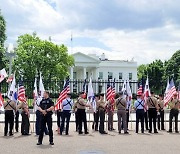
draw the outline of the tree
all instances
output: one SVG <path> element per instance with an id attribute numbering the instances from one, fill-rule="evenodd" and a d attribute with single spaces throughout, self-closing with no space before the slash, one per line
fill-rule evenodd
<path id="1" fill-rule="evenodd" d="M 145 80 L 147 77 L 148 74 L 150 88 L 157 93 L 161 93 L 164 89 L 163 84 L 164 86 L 164 63 L 160 60 L 156 60 L 151 63 L 147 65 L 145 65 L 143 64 L 138 67 L 138 80 L 141 81 L 139 80 L 143 79 L 143 83 L 145 83 Z"/>
<path id="2" fill-rule="evenodd" d="M 180 80 L 180 50 L 179 50 L 177 51 L 176 51 L 170 59 L 166 62 L 165 66 L 165 70 L 166 74 L 165 75 L 167 79 L 168 77 L 171 78 L 173 77 L 176 84 L 177 85 Z"/>
<path id="3" fill-rule="evenodd" d="M 42 72 L 44 80 L 48 80 L 49 81 L 53 79 L 57 79 L 59 80 L 63 79 L 69 75 L 68 72 L 69 67 L 73 65 L 74 64 L 74 60 L 72 56 L 68 55 L 67 48 L 66 46 L 62 45 L 57 45 L 51 42 L 46 40 L 42 40 L 34 34 L 32 35 L 26 34 L 19 37 L 17 41 L 18 46 L 16 50 L 16 58 L 14 61 L 14 70 L 16 70 L 18 76 L 22 75 L 24 80 L 33 80 L 36 74 L 36 70 L 38 73 Z"/>
<path id="4" fill-rule="evenodd" d="M 4 66 L 5 68 L 5 56 L 4 43 L 6 39 L 6 33 L 5 35 L 6 29 L 6 23 L 4 18 L 1 13 L 1 9 L 0 12 L 0 65 L 1 63 L 0 68 L 1 70 Z"/>

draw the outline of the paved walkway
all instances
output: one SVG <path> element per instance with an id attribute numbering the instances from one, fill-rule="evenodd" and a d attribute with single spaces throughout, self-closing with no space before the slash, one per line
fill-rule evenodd
<path id="1" fill-rule="evenodd" d="M 29 136 L 25 137 L 19 133 L 15 133 L 14 137 L 3 137 L 3 130 L 4 124 L 0 124 L 0 153 L 13 154 L 41 154 L 39 153 L 48 154 L 89 154 L 87 153 L 94 154 L 126 154 L 167 154 L 171 153 L 172 154 L 180 154 L 180 134 L 168 134 L 167 132 L 163 131 L 158 134 L 150 134 L 146 132 L 145 134 L 136 134 L 130 130 L 130 135 L 118 135 L 117 131 L 111 132 L 107 135 L 101 135 L 97 132 L 90 130 L 90 134 L 86 136 L 84 135 L 78 135 L 75 131 L 74 133 L 75 128 L 75 124 L 71 122 L 70 127 L 70 136 L 60 136 L 54 131 L 54 140 L 55 145 L 50 147 L 48 140 L 48 136 L 45 136 L 44 141 L 42 146 L 37 146 L 36 144 L 37 140 L 37 136 L 33 133 Z M 54 124 L 54 130 L 56 129 L 56 124 Z M 115 123 L 115 128 L 117 128 L 117 123 Z M 134 129 L 134 123 L 133 125 L 133 131 Z M 90 129 L 90 124 L 89 127 Z"/>

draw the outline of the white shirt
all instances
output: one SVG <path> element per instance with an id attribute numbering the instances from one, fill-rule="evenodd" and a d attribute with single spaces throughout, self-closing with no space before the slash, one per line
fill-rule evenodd
<path id="1" fill-rule="evenodd" d="M 73 105 L 73 100 L 69 99 L 71 98 L 67 98 L 63 100 L 62 103 L 62 109 L 65 110 L 71 110 Z"/>

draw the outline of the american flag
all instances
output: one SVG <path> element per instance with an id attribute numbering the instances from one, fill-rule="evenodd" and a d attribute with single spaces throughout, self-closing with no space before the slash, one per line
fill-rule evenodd
<path id="1" fill-rule="evenodd" d="M 24 85 L 23 84 L 22 80 L 19 81 L 18 92 L 18 100 L 22 102 L 26 102 L 25 89 Z"/>
<path id="2" fill-rule="evenodd" d="M 107 92 L 106 97 L 107 101 L 111 99 L 112 97 L 112 87 L 110 81 L 111 80 L 108 80 L 107 87 Z"/>
<path id="3" fill-rule="evenodd" d="M 142 85 L 141 82 L 137 91 L 138 96 L 139 95 L 142 95 L 143 91 Z"/>
<path id="4" fill-rule="evenodd" d="M 56 102 L 55 109 L 56 110 L 57 110 L 61 109 L 61 105 L 62 101 L 66 98 L 67 94 L 70 93 L 70 87 L 69 82 L 70 84 L 69 77 L 65 82 L 63 89 L 59 95 L 59 97 Z"/>
<path id="5" fill-rule="evenodd" d="M 179 81 L 178 92 L 178 97 L 180 101 L 180 83 Z"/>
<path id="6" fill-rule="evenodd" d="M 166 95 L 164 99 L 164 104 L 165 106 L 169 103 L 173 96 L 176 92 L 176 87 L 175 87 L 173 79 L 172 79 L 169 85 L 169 87 Z"/>

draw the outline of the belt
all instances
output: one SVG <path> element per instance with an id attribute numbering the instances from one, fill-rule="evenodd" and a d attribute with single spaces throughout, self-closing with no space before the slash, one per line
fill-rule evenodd
<path id="1" fill-rule="evenodd" d="M 117 110 L 122 110 L 126 111 L 126 109 L 119 109 Z"/>

